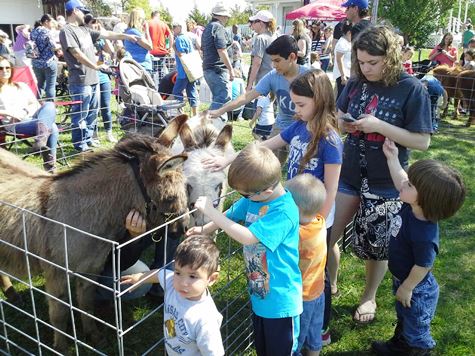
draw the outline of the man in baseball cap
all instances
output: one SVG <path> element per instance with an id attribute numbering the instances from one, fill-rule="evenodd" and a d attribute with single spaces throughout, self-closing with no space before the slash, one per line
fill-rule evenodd
<path id="1" fill-rule="evenodd" d="M 362 30 L 371 25 L 369 14 L 368 4 L 368 0 L 349 0 L 344 3 L 340 6 L 346 7 L 346 13 L 347 19 L 351 22 L 353 26 L 351 32 L 353 41 Z"/>
<path id="2" fill-rule="evenodd" d="M 66 12 L 71 12 L 76 9 L 77 9 L 86 14 L 90 13 L 91 11 L 85 7 L 85 5 L 79 0 L 71 0 L 67 2 L 66 1 L 65 8 Z"/>

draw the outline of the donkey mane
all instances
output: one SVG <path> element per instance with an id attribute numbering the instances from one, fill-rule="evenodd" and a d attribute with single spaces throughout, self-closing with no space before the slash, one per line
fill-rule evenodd
<path id="1" fill-rule="evenodd" d="M 198 148 L 205 148 L 209 147 L 215 142 L 218 135 L 218 132 L 215 127 L 210 125 L 205 125 L 207 126 L 199 126 L 194 129 L 193 133 L 196 141 L 197 147 Z"/>
<path id="2" fill-rule="evenodd" d="M 126 161 L 127 159 L 125 155 L 133 156 L 137 156 L 148 153 L 156 153 L 159 149 L 163 150 L 165 148 L 156 142 L 156 138 L 145 135 L 137 134 L 129 134 L 124 138 L 112 149 L 86 155 L 84 160 L 81 161 L 74 165 L 72 169 L 65 171 L 59 173 L 53 177 L 53 180 L 59 180 L 76 175 L 97 165 L 104 160 L 109 159 L 119 159 Z"/>

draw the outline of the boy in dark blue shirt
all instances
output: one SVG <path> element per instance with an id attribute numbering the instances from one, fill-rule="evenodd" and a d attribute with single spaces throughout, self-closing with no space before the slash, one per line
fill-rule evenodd
<path id="1" fill-rule="evenodd" d="M 401 227 L 397 237 L 390 237 L 388 267 L 393 276 L 393 290 L 396 296 L 396 309 L 398 321 L 394 335 L 388 342 L 373 342 L 372 348 L 379 355 L 429 355 L 435 344 L 430 332 L 430 323 L 434 316 L 439 292 L 439 287 L 431 271 L 439 246 L 439 231 L 437 221 L 452 216 L 462 206 L 466 192 L 461 176 L 458 172 L 438 161 L 432 160 L 422 160 L 413 164 L 406 173 L 398 161 L 398 149 L 394 143 L 386 138 L 383 149 L 395 187 L 400 191 L 400 199 L 404 204 L 399 216 Z"/>

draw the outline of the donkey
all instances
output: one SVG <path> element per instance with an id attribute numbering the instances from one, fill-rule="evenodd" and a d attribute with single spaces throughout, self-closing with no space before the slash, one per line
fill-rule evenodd
<path id="1" fill-rule="evenodd" d="M 103 270 L 106 259 L 111 251 L 111 244 L 83 234 L 79 231 L 85 231 L 108 240 L 117 241 L 126 234 L 124 223 L 126 216 L 131 209 L 136 209 L 146 218 L 147 226 L 156 226 L 165 222 L 170 214 L 181 214 L 187 212 L 187 199 L 184 176 L 181 167 L 186 159 L 186 154 L 172 156 L 169 147 L 188 118 L 185 114 L 174 119 L 158 138 L 139 135 L 130 135 L 117 144 L 113 149 L 91 154 L 70 170 L 51 177 L 38 170 L 27 166 L 20 159 L 8 152 L 0 149 L 0 270 L 19 276 L 28 274 L 24 253 L 5 244 L 17 246 L 43 258 L 28 257 L 32 274 L 44 273 L 47 294 L 66 302 L 68 298 L 66 272 L 52 265 L 48 261 L 64 267 L 66 262 L 65 235 L 67 240 L 67 259 L 69 271 L 91 275 L 99 275 Z M 93 314 L 95 286 L 81 278 L 76 278 L 77 305 L 82 311 Z M 58 329 L 65 331 L 68 323 L 68 310 L 63 304 L 52 298 L 48 298 L 50 323 Z M 84 334 L 96 344 L 102 339 L 93 319 L 81 313 Z M 54 347 L 63 352 L 67 349 L 67 337 L 55 330 Z M 186 221 L 178 220 L 169 230 L 184 230 Z M 23 241 L 26 233 L 26 247 Z"/>
<path id="2" fill-rule="evenodd" d="M 458 108 L 461 97 L 461 93 L 457 89 L 456 82 L 457 84 L 457 77 L 463 70 L 460 66 L 452 67 L 445 65 L 441 65 L 433 68 L 433 73 L 434 77 L 438 79 L 441 83 L 445 90 L 449 101 L 451 97 L 454 98 L 454 109 L 453 118 L 457 120 L 459 113 Z M 447 116 L 448 108 L 448 100 L 442 115 L 442 117 Z"/>
<path id="3" fill-rule="evenodd" d="M 180 139 L 188 158 L 184 165 L 184 173 L 186 177 L 186 182 L 189 206 L 191 210 L 199 196 L 207 196 L 213 200 L 215 206 L 222 211 L 223 207 L 224 199 L 219 199 L 222 194 L 226 192 L 227 188 L 227 170 L 216 172 L 212 172 L 204 168 L 201 161 L 212 156 L 221 156 L 228 157 L 235 152 L 231 142 L 232 136 L 232 126 L 228 125 L 224 126 L 219 133 L 213 124 L 205 123 L 192 129 L 186 124 L 180 129 Z M 210 221 L 203 214 L 196 211 L 190 215 L 190 225 L 192 226 L 205 224 Z M 176 142 L 172 149 L 173 152 L 176 148 Z"/>

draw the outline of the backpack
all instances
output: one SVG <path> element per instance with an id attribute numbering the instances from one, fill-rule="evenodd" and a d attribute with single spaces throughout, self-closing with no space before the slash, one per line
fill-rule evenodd
<path id="1" fill-rule="evenodd" d="M 25 47 L 25 54 L 27 58 L 33 59 L 37 59 L 39 56 L 39 51 L 35 41 L 31 40 L 30 40 L 26 42 Z"/>

